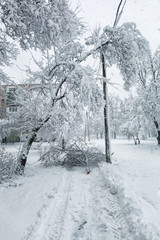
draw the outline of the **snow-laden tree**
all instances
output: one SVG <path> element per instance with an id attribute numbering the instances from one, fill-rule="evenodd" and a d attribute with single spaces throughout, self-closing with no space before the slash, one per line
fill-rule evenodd
<path id="1" fill-rule="evenodd" d="M 12 42 L 8 40 L 7 36 L 3 30 L 1 28 L 0 31 L 0 65 L 3 66 L 7 66 L 5 65 L 9 66 L 10 65 L 12 60 L 15 59 L 16 59 L 16 57 L 18 53 L 18 51 L 15 44 Z"/>
<path id="2" fill-rule="evenodd" d="M 106 59 L 107 65 L 112 66 L 114 63 L 119 68 L 124 81 L 124 86 L 127 90 L 137 82 L 138 78 L 138 66 L 143 58 L 145 58 L 146 53 L 148 50 L 148 43 L 147 41 L 136 27 L 136 24 L 131 22 L 132 23 L 125 23 L 118 27 L 114 27 L 106 26 L 103 30 L 102 34 L 98 38 L 97 36 L 98 34 L 93 33 L 93 36 L 89 37 L 86 42 L 89 45 L 95 45 L 96 50 L 100 45 L 99 51 L 103 53 Z"/>
<path id="3" fill-rule="evenodd" d="M 28 132 L 28 136 L 20 154 L 19 159 L 20 164 L 24 165 L 30 148 L 38 133 L 50 120 L 57 102 L 62 102 L 63 99 L 72 92 L 72 96 L 75 98 L 78 94 L 79 89 L 81 84 L 80 83 L 84 76 L 88 79 L 92 75 L 91 71 L 84 67 L 79 66 L 76 62 L 76 60 L 81 54 L 82 49 L 80 44 L 75 40 L 81 32 L 82 25 L 80 23 L 74 12 L 70 10 L 68 2 L 64 0 L 52 1 L 47 1 L 43 0 L 37 1 L 29 1 L 24 0 L 20 1 L 5 0 L 0 2 L 1 12 L 1 18 L 6 30 L 6 32 L 9 36 L 18 41 L 23 49 L 27 49 L 32 48 L 42 50 L 43 56 L 47 51 L 47 58 L 37 63 L 39 67 L 39 72 L 35 73 L 29 83 L 37 83 L 41 85 L 41 89 L 43 93 L 43 101 L 47 103 L 46 111 L 42 111 L 44 107 L 44 104 L 34 111 L 32 106 L 23 116 L 27 120 L 27 114 L 32 111 L 33 115 L 30 115 L 28 119 L 31 119 L 32 126 Z M 39 110 L 41 117 L 37 114 Z M 47 96 L 47 102 L 45 96 Z M 22 106 L 22 101 L 20 101 Z"/>
<path id="4" fill-rule="evenodd" d="M 125 113 L 124 113 L 121 105 L 123 104 L 123 100 L 117 95 L 110 94 L 109 97 L 109 115 L 111 131 L 111 137 L 115 139 L 118 135 L 119 134 L 119 130 L 121 126 L 124 122 L 124 118 Z M 97 113 L 97 110 L 94 115 L 91 118 L 91 125 L 93 129 L 92 133 L 93 132 L 96 136 L 98 140 L 99 136 L 101 138 L 103 138 L 104 134 L 103 111 L 103 107 L 105 107 L 101 104 Z"/>
<path id="5" fill-rule="evenodd" d="M 81 30 L 81 25 L 78 18 L 76 17 L 76 13 L 70 10 L 69 6 L 68 1 L 64 0 L 13 0 L 3 0 L 0 2 L 1 12 L 1 18 L 6 28 L 6 31 L 9 36 L 20 41 L 20 44 L 23 49 L 26 49 L 34 47 L 35 49 L 39 48 L 43 50 L 52 48 L 53 46 L 58 47 L 59 44 L 63 42 L 64 43 L 78 36 Z"/>
<path id="6" fill-rule="evenodd" d="M 132 106 L 130 106 L 130 110 L 127 115 L 126 118 L 127 118 L 126 122 L 124 122 L 121 126 L 121 130 L 123 134 L 129 138 L 133 138 L 135 145 L 140 144 L 140 139 L 144 138 L 145 136 L 148 125 L 148 121 L 143 112 L 140 105 L 139 107 L 139 105 L 138 101 L 134 101 Z"/>
<path id="7" fill-rule="evenodd" d="M 5 83 L 9 81 L 9 78 L 5 72 L 4 74 L 3 67 L 6 66 L 11 66 L 13 60 L 15 60 L 18 53 L 18 49 L 17 49 L 15 44 L 9 40 L 9 39 L 2 28 L 0 28 L 0 100 L 2 105 L 2 102 L 6 96 L 4 95 L 6 94 L 4 88 L 3 89 L 3 84 L 7 84 Z M 8 122 L 4 120 L 1 120 L 0 123 L 0 142 L 2 142 L 3 138 L 5 138 L 7 134 L 7 128 L 2 127 L 5 125 L 6 127 L 8 124 Z M 5 115 L 3 114 L 5 113 L 1 112 L 2 115 L 0 116 Z M 3 111 L 4 109 L 2 108 L 1 110 Z"/>
<path id="8" fill-rule="evenodd" d="M 121 99 L 117 96 L 112 95 L 114 96 L 110 96 L 110 109 L 111 129 L 112 137 L 115 138 L 117 133 L 118 134 L 122 136 L 126 136 L 128 139 L 133 138 L 136 145 L 139 142 L 141 138 L 146 138 L 148 134 L 150 129 L 149 128 L 150 123 L 148 118 L 145 115 L 142 108 L 139 97 L 136 95 L 131 95 L 125 99 Z"/>
<path id="9" fill-rule="evenodd" d="M 106 59 L 111 66 L 114 62 L 120 70 L 121 73 L 124 81 L 124 87 L 128 90 L 130 86 L 134 85 L 138 78 L 137 74 L 138 76 L 137 66 L 141 60 L 146 54 L 147 49 L 148 51 L 148 43 L 145 38 L 144 38 L 136 27 L 135 23 L 124 23 L 122 26 L 115 28 L 106 27 L 104 30 L 104 34 L 109 40 L 110 38 L 110 42 L 106 48 L 106 52 L 104 48 Z"/>
<path id="10" fill-rule="evenodd" d="M 111 134 L 112 138 L 116 139 L 116 138 L 119 133 L 119 129 L 121 125 L 123 122 L 123 118 L 124 118 L 122 109 L 121 108 L 123 101 L 118 95 L 113 95 L 113 94 L 109 96 L 110 115 Z"/>
<path id="11" fill-rule="evenodd" d="M 139 72 L 138 76 L 139 78 L 139 83 L 137 89 L 138 96 L 140 100 L 139 101 L 143 110 L 144 115 L 145 115 L 152 125 L 152 123 L 154 123 L 157 133 L 157 137 L 158 145 L 160 145 L 160 69 L 160 50 L 158 49 L 152 57 L 152 55 L 148 50 L 148 56 L 145 58 L 143 60 L 139 66 L 138 70 Z"/>
<path id="12" fill-rule="evenodd" d="M 104 112 L 105 134 L 105 138 L 106 160 L 107 162 L 111 163 L 110 149 L 109 128 L 109 120 L 108 93 L 106 75 L 107 77 L 106 70 L 106 65 L 112 66 L 114 63 L 119 68 L 123 78 L 124 82 L 124 88 L 127 90 L 137 82 L 138 78 L 138 66 L 139 64 L 146 54 L 146 51 L 148 51 L 148 41 L 144 38 L 136 27 L 135 23 L 125 23 L 121 26 L 117 27 L 118 20 L 122 13 L 123 9 L 119 12 L 120 7 L 123 1 L 121 1 L 118 7 L 114 26 L 112 27 L 108 26 L 104 27 L 102 34 L 99 29 L 92 34 L 86 41 L 86 45 L 94 45 L 94 48 L 88 54 L 92 54 L 97 55 L 98 52 L 101 57 L 102 66 L 103 84 L 104 97 L 105 103 Z"/>
<path id="13" fill-rule="evenodd" d="M 150 82 L 148 88 L 147 95 L 149 95 L 145 97 L 149 98 L 148 105 L 150 111 L 150 115 L 155 125 L 157 132 L 157 137 L 158 145 L 160 145 L 160 50 L 158 49 L 155 53 L 152 59 L 150 59 L 150 65 L 151 75 Z"/>
<path id="14" fill-rule="evenodd" d="M 146 48 L 147 42 L 136 28 L 135 24 L 131 23 L 124 24 L 120 27 L 117 27 L 118 20 L 123 10 L 119 13 L 120 7 L 123 1 L 120 2 L 116 16 L 114 27 L 105 27 L 103 33 L 95 37 L 95 35 L 90 37 L 87 41 L 88 44 L 92 44 L 94 45 L 93 49 L 88 52 L 84 51 L 84 47 L 75 39 L 79 36 L 82 27 L 75 13 L 69 9 L 68 2 L 64 0 L 50 1 L 43 0 L 35 1 L 30 0 L 28 1 L 24 0 L 20 1 L 4 0 L 0 2 L 1 10 L 1 18 L 6 29 L 7 34 L 14 39 L 18 40 L 23 49 L 33 48 L 37 49 L 41 49 L 41 51 L 48 50 L 52 51 L 53 57 L 48 56 L 49 64 L 44 66 L 41 63 L 41 70 L 37 75 L 39 75 L 40 83 L 43 87 L 43 89 L 47 88 L 51 97 L 50 106 L 50 110 L 53 110 L 57 102 L 65 98 L 73 88 L 76 93 L 76 87 L 78 86 L 79 80 L 83 80 L 83 76 L 89 76 L 86 69 L 82 68 L 79 63 L 86 59 L 90 54 L 100 53 L 102 57 L 103 69 L 104 85 L 106 85 L 106 72 L 105 60 L 111 65 L 116 63 L 121 71 L 125 84 L 125 88 L 128 88 L 135 80 L 137 76 L 137 63 L 144 53 Z M 21 160 L 22 155 L 26 156 L 30 147 L 38 132 L 50 119 L 51 114 L 49 110 L 43 117 L 41 122 L 35 127 L 32 130 L 20 157 Z M 53 90 L 53 81 L 57 88 Z M 103 98 L 107 101 L 107 95 Z M 106 93 L 106 89 L 104 89 L 104 93 Z"/>
<path id="15" fill-rule="evenodd" d="M 91 133 L 97 136 L 96 137 L 97 139 L 100 138 L 98 137 L 103 138 L 104 134 L 104 125 L 103 118 L 104 120 L 103 111 L 102 105 L 98 112 L 95 113 L 97 114 L 93 114 L 91 118 Z"/>
<path id="16" fill-rule="evenodd" d="M 12 60 L 15 60 L 18 53 L 18 49 L 17 49 L 15 44 L 13 42 L 9 41 L 9 39 L 5 33 L 3 29 L 0 28 L 0 67 L 1 65 L 0 72 L 0 88 L 4 81 L 9 79 L 5 73 L 3 72 L 2 67 L 5 66 L 10 66 L 12 62 Z"/>
<path id="17" fill-rule="evenodd" d="M 64 138 L 66 142 L 70 138 L 82 134 L 84 124 L 83 113 L 86 108 L 90 109 L 90 111 L 95 111 L 98 106 L 98 102 L 100 102 L 101 92 L 98 87 L 94 78 L 94 71 L 89 67 L 83 67 L 74 62 L 69 62 L 62 61 L 59 65 L 55 64 L 55 69 L 53 68 L 51 72 L 49 67 L 52 61 L 56 60 L 49 58 L 47 52 L 47 61 L 37 63 L 40 69 L 40 70 L 34 73 L 32 71 L 29 81 L 25 83 L 25 87 L 20 87 L 15 85 L 16 89 L 15 95 L 16 100 L 15 104 L 19 105 L 19 111 L 16 116 L 18 128 L 21 128 L 26 135 L 26 139 L 19 157 L 19 162 L 25 165 L 26 159 L 33 142 L 37 139 L 40 140 L 46 140 L 49 142 L 54 141 L 55 139 L 59 140 Z M 37 82 L 39 83 L 32 86 L 31 81 Z"/>

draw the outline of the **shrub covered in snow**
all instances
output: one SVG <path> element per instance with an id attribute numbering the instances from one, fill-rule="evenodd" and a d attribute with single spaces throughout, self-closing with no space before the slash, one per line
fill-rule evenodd
<path id="1" fill-rule="evenodd" d="M 10 153 L 7 153 L 3 147 L 1 150 L 0 148 L 0 183 L 5 180 L 11 178 L 14 173 L 15 170 L 17 165 L 17 161 L 15 156 Z"/>

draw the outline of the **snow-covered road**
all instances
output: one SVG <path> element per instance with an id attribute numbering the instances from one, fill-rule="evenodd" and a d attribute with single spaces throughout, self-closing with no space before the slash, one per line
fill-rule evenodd
<path id="1" fill-rule="evenodd" d="M 95 240 L 99 239 L 103 240 L 110 239 L 116 239 L 118 240 L 125 239 L 129 240 L 130 238 L 128 226 L 118 203 L 116 195 L 112 195 L 110 192 L 103 175 L 99 168 L 94 168 L 88 176 L 83 168 L 75 168 L 71 170 L 68 170 L 62 167 L 57 167 L 45 169 L 37 165 L 34 169 L 29 169 L 26 174 L 13 182 L 4 184 L 0 189 L 1 201 L 0 209 L 1 213 L 0 223 L 1 229 L 1 240 L 49 240 L 53 239 L 70 240 Z"/>
<path id="2" fill-rule="evenodd" d="M 47 168 L 43 167 L 36 161 L 38 153 L 33 149 L 31 152 L 29 164 L 35 162 L 33 165 L 27 165 L 25 175 L 4 183 L 0 187 L 0 240 L 124 240 L 159 240 L 160 236 L 154 226 L 150 226 L 150 222 L 145 222 L 146 219 L 145 212 L 148 206 L 150 216 L 155 212 L 151 208 L 150 199 L 145 188 L 141 188 L 140 180 L 143 184 L 143 175 L 141 169 L 145 169 L 145 174 L 148 174 L 146 179 L 152 181 L 152 169 L 158 171 L 158 167 L 156 157 L 159 153 L 159 149 L 144 150 L 145 146 L 136 149 L 131 143 L 125 146 L 124 142 L 121 143 L 117 140 L 118 145 L 114 144 L 115 157 L 113 166 L 105 163 L 100 164 L 99 167 L 94 167 L 90 174 L 86 174 L 86 169 L 79 167 L 68 169 L 61 167 L 55 167 Z M 154 156 L 155 162 L 151 163 L 143 160 L 145 151 L 149 151 L 147 157 Z M 103 147 L 102 141 L 96 141 L 96 146 Z M 147 164 L 151 169 L 147 173 Z M 142 202 L 142 196 L 146 197 Z M 139 163 L 143 164 L 139 168 Z M 139 182 L 139 188 L 136 187 Z"/>

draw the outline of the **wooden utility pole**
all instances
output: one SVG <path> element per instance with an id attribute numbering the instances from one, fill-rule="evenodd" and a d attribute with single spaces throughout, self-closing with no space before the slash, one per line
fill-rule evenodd
<path id="1" fill-rule="evenodd" d="M 105 136 L 105 146 L 106 162 L 108 163 L 112 163 L 111 158 L 110 141 L 110 133 L 109 116 L 109 111 L 108 94 L 108 88 L 106 74 L 106 68 L 105 57 L 102 51 L 101 53 L 102 71 L 103 79 L 104 77 L 103 84 L 103 91 L 105 103 L 104 110 L 104 118 Z M 113 25 L 114 29 L 117 26 L 123 12 L 125 5 L 127 1 L 128 0 L 120 0 L 116 13 L 116 16 Z"/>
<path id="2" fill-rule="evenodd" d="M 103 53 L 101 53 L 102 69 L 102 74 L 104 79 L 103 80 L 103 91 L 105 104 L 104 109 L 104 119 L 105 133 L 104 131 L 105 137 L 105 146 L 106 162 L 108 163 L 112 163 L 111 160 L 110 142 L 110 134 L 109 117 L 109 112 L 108 95 L 108 88 L 106 74 L 106 69 L 105 58 Z"/>

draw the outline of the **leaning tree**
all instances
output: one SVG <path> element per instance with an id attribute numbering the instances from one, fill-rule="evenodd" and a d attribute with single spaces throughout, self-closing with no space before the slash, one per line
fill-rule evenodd
<path id="1" fill-rule="evenodd" d="M 41 53 L 42 57 L 40 61 L 33 56 L 35 62 L 40 70 L 34 72 L 28 69 L 27 74 L 30 75 L 27 89 L 17 86 L 16 97 L 17 104 L 21 106 L 21 110 L 17 116 L 22 128 L 28 133 L 20 154 L 18 160 L 20 169 L 26 162 L 28 154 L 33 142 L 38 137 L 44 136 L 44 131 L 48 128 L 54 132 L 52 139 L 56 134 L 55 127 L 62 130 L 66 124 L 66 115 L 70 120 L 73 130 L 73 120 L 77 119 L 78 110 L 82 111 L 85 107 L 94 108 L 97 102 L 93 99 L 98 99 L 99 90 L 94 80 L 94 73 L 91 68 L 79 65 L 81 61 L 81 56 L 84 51 L 84 47 L 76 40 L 81 32 L 82 26 L 75 14 L 69 8 L 65 1 L 37 1 L 13 1 L 3 1 L 2 8 L 2 20 L 5 25 L 7 34 L 11 37 L 19 40 L 21 47 L 26 50 L 32 48 L 38 49 Z M 37 83 L 37 93 L 35 97 L 31 96 L 31 91 L 30 87 L 31 83 Z M 14 22 L 10 20 L 14 18 Z"/>

